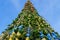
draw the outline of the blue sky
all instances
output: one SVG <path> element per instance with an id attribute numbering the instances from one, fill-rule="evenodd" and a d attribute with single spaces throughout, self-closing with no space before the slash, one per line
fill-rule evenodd
<path id="1" fill-rule="evenodd" d="M 46 21 L 50 24 L 53 29 L 60 34 L 60 0 L 31 0 L 31 2 L 32 2 L 34 6 L 37 10 L 39 14 L 40 15 L 44 17 Z M 17 16 L 21 11 L 23 9 L 24 5 L 25 4 L 27 0 L 0 0 L 0 35 L 2 32 L 3 31 L 8 27 L 7 25 L 12 23 L 12 22 Z"/>

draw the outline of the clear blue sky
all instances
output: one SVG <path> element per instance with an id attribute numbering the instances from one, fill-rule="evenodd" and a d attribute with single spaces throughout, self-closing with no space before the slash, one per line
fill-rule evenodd
<path id="1" fill-rule="evenodd" d="M 31 0 L 31 2 L 32 2 L 34 6 L 37 10 L 39 14 L 40 15 L 44 17 L 54 30 L 58 32 L 60 35 L 60 0 Z M 24 5 L 26 2 L 26 0 L 0 0 L 0 35 L 2 32 L 3 31 L 8 27 L 7 25 L 12 23 L 12 22 L 17 16 L 21 11 L 23 9 Z"/>

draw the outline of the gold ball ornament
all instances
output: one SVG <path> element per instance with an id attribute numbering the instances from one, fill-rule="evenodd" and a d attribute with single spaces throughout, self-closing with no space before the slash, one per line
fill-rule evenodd
<path id="1" fill-rule="evenodd" d="M 11 38 L 9 38 L 9 40 L 14 40 Z"/>
<path id="2" fill-rule="evenodd" d="M 46 40 L 46 38 L 42 38 L 42 40 Z"/>
<path id="3" fill-rule="evenodd" d="M 29 40 L 29 37 L 26 37 L 26 40 Z"/>
<path id="4" fill-rule="evenodd" d="M 15 35 L 15 32 L 13 32 L 12 35 Z"/>
<path id="5" fill-rule="evenodd" d="M 19 32 L 17 32 L 17 36 L 20 37 L 21 35 L 21 33 Z"/>
<path id="6" fill-rule="evenodd" d="M 45 21 L 42 22 L 45 23 Z"/>
<path id="7" fill-rule="evenodd" d="M 17 37 L 16 40 L 19 40 Z"/>
<path id="8" fill-rule="evenodd" d="M 15 36 L 11 35 L 10 34 L 10 38 L 13 38 Z"/>
<path id="9" fill-rule="evenodd" d="M 10 35 L 10 36 L 9 40 L 13 40 L 13 35 Z"/>

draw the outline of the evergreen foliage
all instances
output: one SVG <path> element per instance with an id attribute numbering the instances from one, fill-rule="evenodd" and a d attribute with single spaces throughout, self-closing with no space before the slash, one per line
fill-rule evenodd
<path id="1" fill-rule="evenodd" d="M 36 9 L 35 9 L 30 1 L 27 1 L 27 2 L 24 7 L 24 8 L 15 20 L 13 20 L 13 22 L 9 25 L 8 26 L 8 27 L 2 34 L 0 38 L 0 40 L 60 40 L 60 38 L 59 34 L 52 29 L 50 25 L 51 24 L 48 24 L 44 18 L 39 15 Z"/>

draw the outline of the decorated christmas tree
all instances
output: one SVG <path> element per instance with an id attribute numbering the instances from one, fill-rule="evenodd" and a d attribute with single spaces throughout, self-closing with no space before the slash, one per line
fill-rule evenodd
<path id="1" fill-rule="evenodd" d="M 25 5 L 20 14 L 18 14 L 18 17 L 14 20 L 13 21 L 11 24 L 9 24 L 7 29 L 3 32 L 2 33 L 0 37 L 0 40 L 60 40 L 60 38 L 59 34 L 52 29 L 50 25 L 50 24 L 47 23 L 45 19 L 44 21 L 44 18 L 38 14 L 37 10 L 34 8 L 32 3 L 28 0 L 26 4 L 25 2 Z"/>

